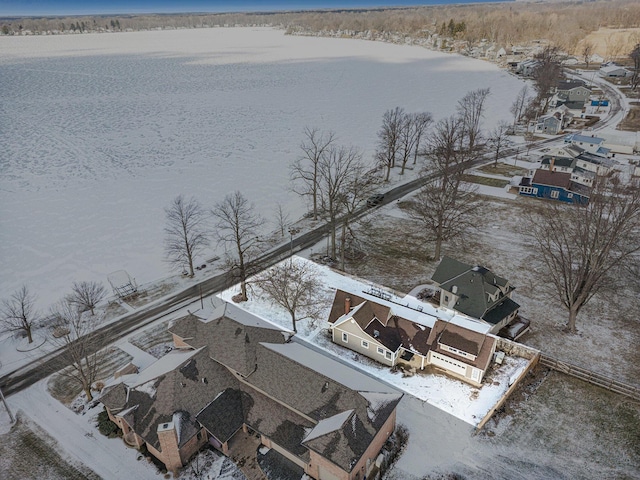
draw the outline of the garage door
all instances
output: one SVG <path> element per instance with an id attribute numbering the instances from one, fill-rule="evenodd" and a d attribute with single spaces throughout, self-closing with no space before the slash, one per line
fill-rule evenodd
<path id="1" fill-rule="evenodd" d="M 322 467 L 323 466 L 319 466 L 319 480 L 340 480 L 340 478 Z"/>
<path id="2" fill-rule="evenodd" d="M 456 373 L 463 376 L 466 374 L 466 367 L 455 361 L 448 358 L 432 352 L 431 362 L 437 366 Z"/>

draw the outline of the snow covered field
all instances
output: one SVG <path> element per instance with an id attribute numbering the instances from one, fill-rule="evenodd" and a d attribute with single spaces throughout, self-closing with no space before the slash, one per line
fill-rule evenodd
<path id="1" fill-rule="evenodd" d="M 44 309 L 67 292 L 73 281 L 96 280 L 105 282 L 108 273 L 124 268 L 142 284 L 170 274 L 163 260 L 164 207 L 178 194 L 195 195 L 205 206 L 212 206 L 233 190 L 240 189 L 265 217 L 272 218 L 278 202 L 296 219 L 306 207 L 289 189 L 288 166 L 297 155 L 305 125 L 336 131 L 341 143 L 359 146 L 370 159 L 383 112 L 398 105 L 410 111 L 431 111 L 436 119 L 453 113 L 457 100 L 470 90 L 490 86 L 492 94 L 487 105 L 486 128 L 510 116 L 509 108 L 522 83 L 487 62 L 429 51 L 422 48 L 352 40 L 284 36 L 282 31 L 263 28 L 226 28 L 132 33 L 0 38 L 0 126 L 0 260 L 4 274 L 0 279 L 0 299 L 26 283 L 39 297 L 39 306 Z"/>

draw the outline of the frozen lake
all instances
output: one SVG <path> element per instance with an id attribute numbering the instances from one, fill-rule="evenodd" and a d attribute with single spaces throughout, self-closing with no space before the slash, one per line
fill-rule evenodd
<path id="1" fill-rule="evenodd" d="M 262 28 L 228 28 L 104 34 L 0 38 L 0 258 L 3 274 L 0 278 L 0 298 L 5 298 L 25 282 L 38 294 L 43 309 L 66 293 L 74 280 L 105 280 L 108 273 L 123 268 L 142 283 L 170 274 L 163 257 L 164 208 L 177 194 L 194 195 L 206 206 L 212 206 L 237 188 L 268 218 L 273 220 L 275 205 L 280 202 L 294 219 L 307 208 L 289 189 L 288 165 L 298 156 L 304 126 L 336 131 L 340 143 L 358 145 L 370 159 L 384 110 L 400 106 L 409 111 L 430 111 L 436 119 L 453 114 L 457 100 L 470 90 L 491 87 L 484 126 L 489 128 L 502 119 L 510 120 L 509 107 L 523 84 L 490 63 L 409 46 L 352 40 L 285 36 L 282 31 Z"/>

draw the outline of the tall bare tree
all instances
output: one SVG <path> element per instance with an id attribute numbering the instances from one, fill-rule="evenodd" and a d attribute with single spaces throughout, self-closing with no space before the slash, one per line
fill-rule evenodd
<path id="1" fill-rule="evenodd" d="M 353 158 L 349 165 L 348 171 L 341 188 L 342 193 L 339 197 L 342 204 L 342 212 L 340 244 L 340 269 L 345 270 L 345 256 L 347 249 L 347 240 L 350 239 L 354 242 L 356 241 L 356 233 L 352 227 L 352 223 L 357 212 L 366 205 L 367 201 L 378 189 L 381 185 L 383 180 L 378 170 L 365 162 L 361 156 Z"/>
<path id="2" fill-rule="evenodd" d="M 281 203 L 277 203 L 275 211 L 275 221 L 279 232 L 281 237 L 284 237 L 285 233 L 290 221 L 290 216 L 285 210 Z"/>
<path id="3" fill-rule="evenodd" d="M 479 145 L 481 133 L 481 121 L 484 115 L 486 99 L 490 94 L 490 88 L 481 88 L 469 92 L 458 102 L 457 109 L 457 113 L 461 121 L 459 126 L 463 131 L 460 140 L 464 140 L 469 151 L 474 152 Z"/>
<path id="4" fill-rule="evenodd" d="M 621 287 L 620 272 L 628 263 L 637 262 L 637 255 L 640 250 L 640 188 L 637 181 L 631 184 L 622 184 L 617 177 L 597 177 L 587 206 L 579 203 L 572 205 L 550 202 L 543 204 L 529 215 L 527 230 L 534 240 L 532 247 L 542 262 L 545 279 L 569 313 L 566 329 L 575 333 L 578 314 L 594 295 Z"/>
<path id="5" fill-rule="evenodd" d="M 409 160 L 413 158 L 414 164 L 416 163 L 421 140 L 432 121 L 432 116 L 426 112 L 420 113 L 404 114 L 400 134 L 400 140 L 399 157 L 401 164 L 401 170 L 400 175 L 404 174 L 406 166 Z"/>
<path id="6" fill-rule="evenodd" d="M 204 210 L 195 198 L 185 199 L 184 195 L 179 195 L 173 201 L 169 207 L 165 209 L 166 223 L 165 230 L 165 252 L 168 262 L 179 268 L 184 268 L 185 264 L 189 267 L 189 276 L 194 277 L 194 261 L 196 256 L 209 245 L 209 239 L 207 235 L 206 215 Z"/>
<path id="7" fill-rule="evenodd" d="M 498 162 L 501 153 L 512 145 L 512 142 L 507 132 L 509 131 L 510 125 L 504 121 L 500 121 L 490 133 L 487 139 L 487 145 L 494 153 L 494 167 L 497 167 Z"/>
<path id="8" fill-rule="evenodd" d="M 28 343 L 32 343 L 33 339 L 32 334 L 32 328 L 35 322 L 39 319 L 39 315 L 36 309 L 36 298 L 26 285 L 24 285 L 12 294 L 8 299 L 4 299 L 0 307 L 0 330 L 7 332 L 23 332 L 27 337 Z"/>
<path id="9" fill-rule="evenodd" d="M 323 215 L 330 225 L 331 251 L 331 257 L 336 258 L 337 247 L 336 242 L 336 233 L 339 216 L 345 211 L 345 196 L 347 192 L 347 185 L 354 174 L 356 167 L 362 160 L 362 154 L 356 147 L 331 146 L 322 157 L 319 167 L 319 192 Z"/>
<path id="10" fill-rule="evenodd" d="M 521 119 L 525 111 L 527 105 L 530 101 L 529 88 L 526 83 L 519 92 L 511 107 L 510 111 L 514 116 L 514 120 L 513 125 L 515 126 Z"/>
<path id="11" fill-rule="evenodd" d="M 211 211 L 215 224 L 215 229 L 218 241 L 224 245 L 227 252 L 227 262 L 231 271 L 237 274 L 241 287 L 241 300 L 245 302 L 248 298 L 247 293 L 247 280 L 253 269 L 252 262 L 259 251 L 258 245 L 260 229 L 264 223 L 264 219 L 255 212 L 255 207 L 245 198 L 241 192 L 237 191 L 226 196 L 224 200 L 215 205 Z"/>
<path id="12" fill-rule="evenodd" d="M 538 63 L 533 72 L 533 76 L 535 84 L 535 88 L 537 93 L 537 102 L 540 107 L 539 114 L 546 113 L 553 91 L 557 86 L 562 74 L 562 68 L 560 63 L 559 50 L 556 46 L 546 46 L 543 50 L 534 56 Z"/>
<path id="13" fill-rule="evenodd" d="M 430 172 L 436 174 L 428 176 L 427 183 L 406 206 L 408 215 L 417 222 L 426 241 L 434 243 L 434 259 L 440 258 L 443 242 L 452 240 L 463 235 L 473 227 L 480 200 L 473 187 L 463 182 L 466 164 L 469 159 L 465 141 L 459 138 L 466 130 L 461 127 L 463 120 L 457 117 L 450 117 L 437 122 L 430 137 L 426 158 L 430 161 Z"/>
<path id="14" fill-rule="evenodd" d="M 83 281 L 81 282 L 74 282 L 72 288 L 72 293 L 67 298 L 70 303 L 75 305 L 81 311 L 90 311 L 93 316 L 95 313 L 95 307 L 103 300 L 106 295 L 105 287 L 101 283 L 94 281 Z"/>
<path id="15" fill-rule="evenodd" d="M 589 42 L 590 41 L 585 41 L 582 46 L 581 55 L 582 53 L 583 60 L 585 64 L 587 69 L 589 68 L 590 62 L 595 49 L 593 43 Z"/>
<path id="16" fill-rule="evenodd" d="M 383 120 L 381 128 L 378 132 L 378 142 L 375 157 L 378 163 L 386 169 L 385 181 L 389 181 L 390 171 L 395 165 L 401 146 L 401 135 L 405 120 L 406 115 L 404 109 L 400 107 L 388 110 L 383 115 Z"/>
<path id="17" fill-rule="evenodd" d="M 325 152 L 335 142 L 335 134 L 332 132 L 321 132 L 316 128 L 305 127 L 304 132 L 304 139 L 300 146 L 303 153 L 291 166 L 290 171 L 294 192 L 302 196 L 311 196 L 313 208 L 313 219 L 317 221 L 318 215 L 318 166 L 321 159 Z"/>
<path id="18" fill-rule="evenodd" d="M 319 273 L 312 263 L 290 258 L 263 272 L 256 278 L 255 282 L 258 288 L 274 303 L 284 308 L 291 316 L 293 331 L 297 333 L 297 321 L 309 318 L 317 318 L 322 310 L 322 301 L 318 294 L 321 289 L 322 285 L 318 278 Z"/>
<path id="19" fill-rule="evenodd" d="M 61 349 L 61 356 L 69 366 L 58 373 L 76 383 L 85 393 L 88 401 L 93 400 L 92 386 L 97 379 L 98 370 L 106 355 L 103 349 L 107 343 L 104 334 L 96 332 L 98 317 L 93 316 L 88 318 L 78 309 L 76 305 L 65 298 L 52 306 L 50 324 L 52 331 L 50 341 Z"/>

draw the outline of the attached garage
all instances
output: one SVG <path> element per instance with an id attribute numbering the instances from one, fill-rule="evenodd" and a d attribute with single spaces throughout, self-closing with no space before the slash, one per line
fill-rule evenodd
<path id="1" fill-rule="evenodd" d="M 436 366 L 452 372 L 462 376 L 466 376 L 466 365 L 434 352 L 431 352 L 431 363 Z"/>

